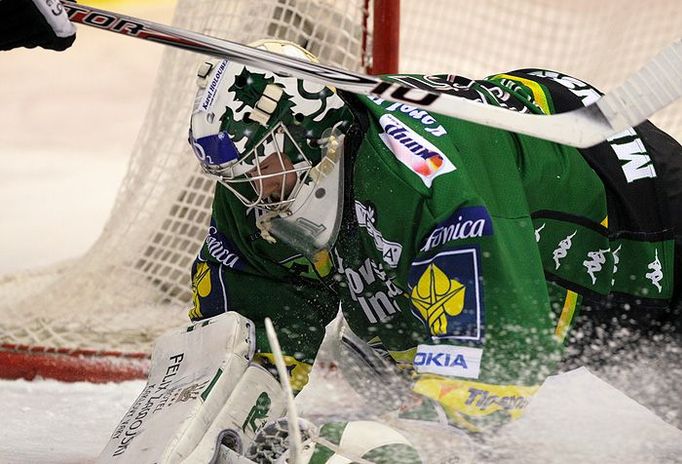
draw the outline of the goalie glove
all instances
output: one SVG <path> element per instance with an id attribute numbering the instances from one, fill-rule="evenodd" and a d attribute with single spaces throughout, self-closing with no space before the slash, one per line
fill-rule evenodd
<path id="1" fill-rule="evenodd" d="M 0 50 L 9 50 L 19 47 L 33 48 L 38 47 L 60 51 L 64 50 L 72 45 L 76 36 L 76 30 L 74 26 L 69 20 L 63 6 L 59 0 L 0 0 Z"/>

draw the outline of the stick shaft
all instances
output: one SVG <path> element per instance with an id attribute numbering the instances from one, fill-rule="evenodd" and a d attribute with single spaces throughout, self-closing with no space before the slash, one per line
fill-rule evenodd
<path id="1" fill-rule="evenodd" d="M 322 64 L 312 63 L 233 42 L 100 9 L 63 0 L 71 21 L 125 35 L 237 62 L 271 72 L 288 73 L 300 79 L 306 79 L 358 94 L 373 96 L 488 126 L 528 135 L 575 147 L 590 147 L 627 128 L 640 123 L 653 114 L 682 96 L 682 85 L 670 86 L 671 82 L 682 83 L 682 39 L 670 46 L 618 88 L 586 107 L 560 114 L 550 115 L 522 114 L 498 107 L 479 103 L 449 94 L 412 88 L 396 83 L 389 83 L 379 78 Z M 642 76 L 659 76 L 651 81 L 642 80 Z M 651 98 L 662 94 L 666 98 Z"/>
<path id="2" fill-rule="evenodd" d="M 280 345 L 274 327 L 270 318 L 266 318 L 265 321 L 266 334 L 271 350 L 273 354 L 280 382 L 286 394 L 287 402 L 287 411 L 289 431 L 289 450 L 290 454 L 289 459 L 290 464 L 300 464 L 301 440 L 301 435 L 299 426 L 298 415 L 290 382 Z"/>

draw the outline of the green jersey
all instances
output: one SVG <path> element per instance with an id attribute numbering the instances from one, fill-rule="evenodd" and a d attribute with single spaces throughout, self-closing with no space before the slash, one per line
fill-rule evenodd
<path id="1" fill-rule="evenodd" d="M 346 188 L 341 229 L 332 249 L 311 261 L 283 244 L 264 241 L 256 226 L 259 209 L 248 210 L 223 186 L 217 185 L 209 234 L 193 268 L 194 306 L 189 314 L 196 320 L 232 309 L 246 315 L 261 329 L 264 317 L 272 317 L 285 352 L 299 361 L 311 363 L 328 324 L 340 308 L 353 331 L 386 356 L 415 373 L 415 391 L 441 402 L 452 420 L 473 429 L 479 421 L 494 416 L 518 416 L 542 380 L 553 371 L 574 317 L 583 301 L 613 298 L 653 305 L 665 305 L 672 295 L 674 249 L 671 232 L 661 214 L 640 224 L 622 211 L 614 186 L 593 159 L 617 153 L 610 162 L 625 180 L 642 183 L 655 193 L 655 168 L 629 161 L 646 152 L 646 136 L 633 129 L 601 145 L 601 151 L 589 152 L 463 121 L 377 98 L 348 96 L 356 118 L 355 132 L 346 141 Z M 450 76 L 392 76 L 396 80 L 415 87 L 438 90 L 524 113 L 555 113 L 563 106 L 567 95 L 588 104 L 567 76 L 540 70 L 526 70 L 476 81 Z M 268 350 L 264 334 L 259 333 L 260 346 Z"/>

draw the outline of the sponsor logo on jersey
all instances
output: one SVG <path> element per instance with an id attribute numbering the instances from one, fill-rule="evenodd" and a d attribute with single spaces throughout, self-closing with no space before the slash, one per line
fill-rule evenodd
<path id="1" fill-rule="evenodd" d="M 205 261 L 204 257 L 200 255 L 195 261 L 192 270 L 192 299 L 193 305 L 189 312 L 189 317 L 194 320 L 210 317 L 229 310 L 227 292 L 223 274 L 221 270 L 223 264 L 213 265 Z"/>
<path id="2" fill-rule="evenodd" d="M 588 252 L 588 259 L 582 263 L 590 277 L 593 285 L 597 282 L 597 278 L 596 274 L 602 271 L 603 266 L 606 262 L 606 253 L 610 253 L 610 249 L 600 249 L 596 251 L 592 251 Z"/>
<path id="3" fill-rule="evenodd" d="M 521 410 L 527 407 L 533 395 L 514 395 L 516 394 L 500 395 L 496 394 L 485 389 L 473 388 L 468 388 L 468 397 L 464 405 L 472 406 L 481 411 L 485 411 L 489 413 L 500 409 L 508 411 L 515 410 Z"/>
<path id="4" fill-rule="evenodd" d="M 657 177 L 655 168 L 647 151 L 642 141 L 638 136 L 634 129 L 630 128 L 607 139 L 611 147 L 620 161 L 626 162 L 620 166 L 622 170 L 627 182 L 631 183 L 641 179 Z"/>
<path id="5" fill-rule="evenodd" d="M 404 103 L 389 102 L 377 96 L 367 96 L 368 99 L 378 105 L 388 104 L 383 108 L 387 111 L 392 112 L 400 112 L 421 123 L 424 127 L 425 131 L 436 137 L 440 137 L 448 134 L 447 130 L 427 111 Z M 395 79 L 399 81 L 403 80 L 399 78 Z M 402 82 L 408 85 L 408 83 Z"/>
<path id="6" fill-rule="evenodd" d="M 217 228 L 214 220 L 212 220 L 208 230 L 208 233 L 204 245 L 208 253 L 218 262 L 230 268 L 241 268 L 243 263 L 239 255 L 235 252 L 236 248 Z"/>
<path id="7" fill-rule="evenodd" d="M 242 426 L 242 431 L 246 431 L 248 426 L 255 434 L 267 421 L 272 401 L 267 393 L 268 392 L 262 392 L 249 412 Z"/>
<path id="8" fill-rule="evenodd" d="M 620 262 L 620 258 L 619 254 L 621 250 L 622 246 L 623 245 L 619 245 L 616 249 L 612 251 L 613 261 L 613 267 L 611 285 L 615 285 L 615 274 L 617 273 L 618 269 L 618 265 Z"/>
<path id="9" fill-rule="evenodd" d="M 534 229 L 535 239 L 537 243 L 539 243 L 541 239 L 541 233 L 546 226 L 546 223 L 543 223 L 541 226 L 536 229 Z"/>
<path id="10" fill-rule="evenodd" d="M 355 203 L 355 211 L 359 226 L 365 229 L 370 237 L 374 240 L 374 244 L 376 248 L 382 255 L 383 261 L 391 268 L 397 267 L 402 251 L 402 246 L 398 243 L 389 241 L 385 239 L 380 231 L 375 227 L 376 217 L 375 209 L 371 206 L 366 206 L 356 200 Z"/>
<path id="11" fill-rule="evenodd" d="M 659 259 L 658 255 L 658 251 L 656 248 L 655 253 L 655 258 L 652 262 L 648 264 L 648 268 L 651 272 L 645 274 L 645 276 L 657 289 L 659 294 L 662 292 L 662 287 L 660 283 L 664 276 L 662 270 L 662 265 Z"/>
<path id="12" fill-rule="evenodd" d="M 439 253 L 430 259 L 413 263 L 409 274 L 410 296 L 414 315 L 423 322 L 433 336 L 441 338 L 482 341 L 483 335 L 483 296 L 480 281 L 480 266 L 478 248 L 465 248 Z"/>
<path id="13" fill-rule="evenodd" d="M 511 418 L 519 418 L 540 386 L 501 385 L 484 383 L 472 380 L 426 376 L 416 382 L 414 388 L 415 392 L 437 400 L 448 410 L 456 410 L 459 414 L 473 418 L 482 417 L 503 410 L 507 412 Z"/>
<path id="14" fill-rule="evenodd" d="M 445 221 L 439 224 L 432 232 L 426 240 L 420 251 L 425 252 L 448 242 L 471 238 L 478 238 L 492 234 L 492 221 L 485 207 L 476 206 L 474 207 L 464 207 L 459 209 Z"/>
<path id="15" fill-rule="evenodd" d="M 211 272 L 207 263 L 197 261 L 195 271 L 192 276 L 192 296 L 193 306 L 189 313 L 190 318 L 197 319 L 202 317 L 201 306 L 201 300 L 209 295 L 212 291 L 211 278 Z"/>
<path id="16" fill-rule="evenodd" d="M 357 269 L 347 265 L 335 250 L 335 258 L 337 271 L 345 277 L 346 286 L 353 301 L 359 305 L 371 324 L 383 322 L 401 310 L 395 298 L 403 293 L 393 282 L 393 278 L 387 275 L 380 262 L 376 262 L 369 258 L 365 259 Z"/>
<path id="17" fill-rule="evenodd" d="M 463 347 L 448 345 L 418 345 L 413 364 L 418 373 L 430 373 L 449 376 L 455 376 L 464 378 L 477 379 L 480 373 L 480 366 L 483 350 L 479 348 Z"/>
<path id="18" fill-rule="evenodd" d="M 440 336 L 447 334 L 448 324 L 448 316 L 454 317 L 460 314 L 464 307 L 464 299 L 466 292 L 466 287 L 460 282 L 455 279 L 450 279 L 442 270 L 432 263 L 427 268 L 417 284 L 412 290 L 411 297 L 413 303 L 429 326 L 432 335 Z"/>
<path id="19" fill-rule="evenodd" d="M 433 180 L 443 174 L 454 171 L 456 168 L 450 160 L 436 147 L 392 115 L 387 114 L 380 117 L 379 121 L 384 131 L 380 136 L 385 145 L 389 148 L 399 161 L 416 173 L 427 187 L 431 187 Z"/>
<path id="20" fill-rule="evenodd" d="M 567 256 L 568 252 L 572 246 L 572 241 L 573 237 L 577 234 L 577 230 L 559 242 L 557 246 L 553 252 L 553 259 L 555 263 L 555 270 L 558 270 L 561 265 L 561 260 Z"/>

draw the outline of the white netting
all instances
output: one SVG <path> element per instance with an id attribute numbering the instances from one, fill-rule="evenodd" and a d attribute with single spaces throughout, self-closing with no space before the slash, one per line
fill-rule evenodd
<path id="1" fill-rule="evenodd" d="M 207 228 L 213 184 L 201 176 L 185 139 L 195 87 L 195 71 L 202 58 L 194 53 L 166 50 L 153 97 L 113 211 L 102 236 L 84 258 L 46 271 L 0 277 L 0 334 L 1 342 L 144 352 L 159 333 L 184 322 L 190 299 L 189 270 Z M 482 0 L 464 3 L 451 0 L 403 0 L 401 27 L 401 71 L 458 73 L 472 78 L 528 66 L 552 68 L 588 80 L 604 90 L 613 88 L 654 54 L 682 35 L 682 11 L 678 0 L 634 1 Z M 179 0 L 174 25 L 189 29 L 246 42 L 270 36 L 292 40 L 307 47 L 325 62 L 359 71 L 362 61 L 364 18 L 368 2 L 362 0 Z M 656 115 L 654 121 L 682 141 L 682 102 Z"/>
<path id="2" fill-rule="evenodd" d="M 401 3 L 401 72 L 451 72 L 474 78 L 526 67 L 540 67 L 567 73 L 589 82 L 604 91 L 612 89 L 637 70 L 649 59 L 668 45 L 682 38 L 682 5 L 678 0 L 632 1 L 610 0 L 595 1 L 587 0 L 482 0 L 464 3 L 448 0 L 430 0 L 426 2 L 412 0 Z M 682 100 L 653 116 L 652 121 L 682 142 Z"/>
<path id="3" fill-rule="evenodd" d="M 127 351 L 149 351 L 151 343 L 161 332 L 185 322 L 191 294 L 189 275 L 191 264 L 204 238 L 209 219 L 213 182 L 202 176 L 187 142 L 188 121 L 195 92 L 196 68 L 206 58 L 196 54 L 168 49 L 163 58 L 153 97 L 110 218 L 101 237 L 81 260 L 40 272 L 9 276 L 0 279 L 1 307 L 0 337 L 3 343 Z M 293 41 L 307 47 L 324 61 L 355 70 L 361 70 L 364 1 L 306 0 L 179 0 L 173 24 L 179 27 L 248 43 L 266 37 L 277 37 Z"/>

